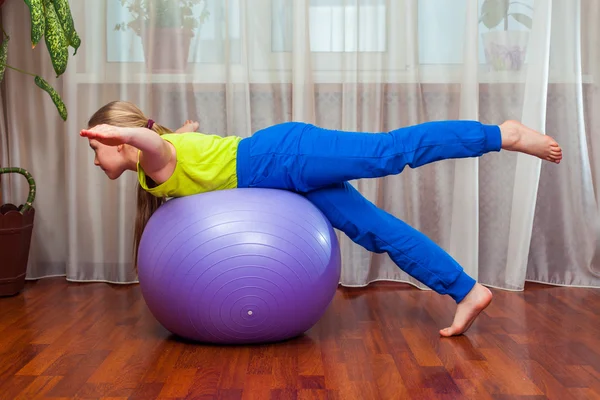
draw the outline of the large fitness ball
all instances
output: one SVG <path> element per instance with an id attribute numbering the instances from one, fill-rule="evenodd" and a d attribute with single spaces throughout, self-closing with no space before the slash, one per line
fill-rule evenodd
<path id="1" fill-rule="evenodd" d="M 142 294 L 151 312 L 162 325 L 174 334 L 195 341 L 217 343 L 258 343 L 279 341 L 295 337 L 310 329 L 321 317 L 332 300 L 339 282 L 341 270 L 339 245 L 333 228 L 321 212 L 302 195 L 282 190 L 249 188 L 218 191 L 169 200 L 151 217 L 144 231 L 139 248 L 138 270 Z"/>

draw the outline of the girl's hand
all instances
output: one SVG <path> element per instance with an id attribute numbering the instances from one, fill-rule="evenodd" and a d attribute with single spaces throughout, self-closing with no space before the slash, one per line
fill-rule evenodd
<path id="1" fill-rule="evenodd" d="M 80 136 L 90 139 L 94 139 L 103 144 L 110 146 L 117 146 L 129 143 L 130 136 L 127 128 L 123 128 L 105 124 L 101 124 L 89 129 L 84 129 L 80 131 Z"/>
<path id="2" fill-rule="evenodd" d="M 176 130 L 175 133 L 182 133 L 195 132 L 199 129 L 199 125 L 198 121 L 186 120 L 182 127 Z"/>

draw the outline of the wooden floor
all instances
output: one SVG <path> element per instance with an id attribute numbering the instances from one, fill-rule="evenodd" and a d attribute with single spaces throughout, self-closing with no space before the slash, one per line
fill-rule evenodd
<path id="1" fill-rule="evenodd" d="M 441 340 L 437 330 L 450 322 L 454 308 L 450 299 L 402 285 L 373 286 L 365 289 L 340 289 L 323 319 L 304 336 L 281 344 L 249 347 L 222 347 L 185 343 L 172 336 L 154 320 L 145 305 L 138 286 L 113 286 L 105 284 L 71 284 L 59 278 L 29 283 L 24 293 L 16 297 L 0 299 L 0 399 L 71 398 L 174 399 L 179 398 L 202 399 L 499 399 L 600 399 L 600 290 L 563 288 L 529 285 L 523 294 L 495 290 L 494 302 L 465 336 Z"/>

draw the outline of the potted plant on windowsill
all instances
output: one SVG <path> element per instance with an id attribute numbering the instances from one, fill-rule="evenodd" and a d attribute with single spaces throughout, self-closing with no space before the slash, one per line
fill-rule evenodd
<path id="1" fill-rule="evenodd" d="M 131 29 L 140 37 L 148 70 L 152 72 L 165 73 L 180 73 L 185 72 L 188 60 L 191 40 L 197 30 L 206 20 L 210 15 L 207 9 L 206 0 L 120 0 L 122 5 L 127 8 L 133 18 L 127 23 L 123 22 L 115 26 L 115 30 L 120 31 Z"/>
<path id="2" fill-rule="evenodd" d="M 531 6 L 517 1 L 512 2 L 509 0 L 485 0 L 482 6 L 480 20 L 488 29 L 492 29 L 503 23 L 504 29 L 487 32 L 482 34 L 485 53 L 487 63 L 496 71 L 517 70 L 521 70 L 524 63 L 529 37 L 529 32 L 524 30 L 508 30 L 509 17 L 531 30 L 532 22 L 532 18 L 525 14 L 518 12 L 511 11 L 514 5 L 518 4 L 531 11 Z"/>
<path id="3" fill-rule="evenodd" d="M 34 179 L 26 170 L 16 167 L 0 168 L 0 175 L 11 173 L 17 173 L 25 176 L 29 184 L 29 195 L 26 202 L 19 206 L 12 204 L 0 204 L 0 297 L 16 295 L 22 290 L 24 286 L 35 213 L 33 206 L 36 189 Z M 24 0 L 29 9 L 30 21 L 31 46 L 33 50 L 43 38 L 57 77 L 63 74 L 67 67 L 70 47 L 74 49 L 73 56 L 77 51 L 81 42 L 74 25 L 69 6 L 68 0 Z M 67 110 L 59 94 L 47 81 L 37 74 L 10 65 L 9 49 L 10 37 L 0 23 L 0 83 L 4 78 L 6 68 L 31 76 L 35 84 L 49 95 L 62 119 L 67 120 L 68 115 Z M 0 0 L 0 7 L 6 4 L 5 0 Z"/>

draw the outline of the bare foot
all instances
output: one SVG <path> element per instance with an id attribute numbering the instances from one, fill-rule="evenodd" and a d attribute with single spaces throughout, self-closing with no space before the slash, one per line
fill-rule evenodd
<path id="1" fill-rule="evenodd" d="M 199 124 L 197 121 L 187 120 L 186 120 L 183 126 L 175 131 L 177 133 L 196 132 L 199 128 Z"/>
<path id="2" fill-rule="evenodd" d="M 552 138 L 529 128 L 517 121 L 505 121 L 500 127 L 502 138 L 502 148 L 506 150 L 520 152 L 535 156 L 544 160 L 558 164 L 562 159 L 562 150 L 558 143 Z"/>
<path id="3" fill-rule="evenodd" d="M 458 304 L 453 323 L 450 327 L 440 330 L 440 336 L 448 337 L 462 334 L 468 330 L 476 318 L 490 303 L 492 299 L 492 294 L 490 290 L 478 283 L 476 284 L 462 301 Z"/>

